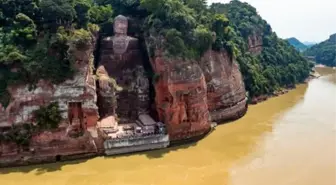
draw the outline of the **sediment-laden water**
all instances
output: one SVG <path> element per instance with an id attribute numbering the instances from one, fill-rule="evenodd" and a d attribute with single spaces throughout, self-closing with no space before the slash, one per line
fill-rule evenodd
<path id="1" fill-rule="evenodd" d="M 100 157 L 88 160 L 16 168 L 0 169 L 0 185 L 7 185 L 152 185 L 258 185 L 335 185 L 336 168 L 336 143 L 335 132 L 336 110 L 336 75 L 328 75 L 312 81 L 305 85 L 300 85 L 295 89 L 284 95 L 250 107 L 246 116 L 237 121 L 218 126 L 212 134 L 197 143 L 173 148 L 118 157 Z"/>

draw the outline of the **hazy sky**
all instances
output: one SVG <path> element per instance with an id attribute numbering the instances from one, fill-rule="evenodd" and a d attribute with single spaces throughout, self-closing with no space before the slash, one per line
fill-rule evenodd
<path id="1" fill-rule="evenodd" d="M 336 33 L 336 0 L 242 0 L 247 2 L 256 8 L 259 14 L 272 26 L 273 30 L 277 33 L 279 37 L 284 38 L 294 37 L 298 38 L 301 42 L 307 41 L 311 41 L 318 42 L 328 39 L 330 34 Z M 219 2 L 226 3 L 231 0 L 208 0 L 209 5 L 213 2 Z"/>

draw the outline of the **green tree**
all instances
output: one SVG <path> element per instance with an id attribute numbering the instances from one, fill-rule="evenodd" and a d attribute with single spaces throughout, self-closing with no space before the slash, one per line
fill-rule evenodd
<path id="1" fill-rule="evenodd" d="M 42 107 L 34 112 L 34 117 L 35 115 L 36 122 L 39 128 L 44 129 L 53 129 L 58 128 L 58 126 L 62 118 L 60 112 L 59 107 L 57 102 L 54 102 L 45 107 Z"/>
<path id="2" fill-rule="evenodd" d="M 12 38 L 15 43 L 19 45 L 27 46 L 28 47 L 35 43 L 36 41 L 37 33 L 36 26 L 34 22 L 34 21 L 24 14 L 20 13 L 16 15 L 14 23 L 12 32 L 11 33 L 13 38 Z"/>
<path id="3" fill-rule="evenodd" d="M 101 24 L 106 22 L 111 19 L 112 19 L 113 12 L 112 7 L 111 5 L 104 5 L 100 6 L 94 5 L 89 11 L 90 22 L 97 24 Z"/>
<path id="4" fill-rule="evenodd" d="M 44 23 L 46 26 L 52 30 L 56 31 L 58 26 L 62 25 L 65 26 L 70 26 L 73 21 L 76 17 L 76 13 L 75 9 L 72 4 L 71 0 L 42 0 L 40 6 L 42 12 Z"/>
<path id="5" fill-rule="evenodd" d="M 76 17 L 77 23 L 79 28 L 82 28 L 86 27 L 90 19 L 89 15 L 89 11 L 91 7 L 91 3 L 87 1 L 79 1 L 75 4 L 74 8 L 76 12 Z"/>

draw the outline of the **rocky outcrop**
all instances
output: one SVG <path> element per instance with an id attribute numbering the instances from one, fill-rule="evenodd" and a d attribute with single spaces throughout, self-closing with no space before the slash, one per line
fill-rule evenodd
<path id="1" fill-rule="evenodd" d="M 76 60 L 74 64 L 76 72 L 72 79 L 69 79 L 59 84 L 52 84 L 50 81 L 40 80 L 32 90 L 28 84 L 7 87 L 12 98 L 9 105 L 6 109 L 0 109 L 0 132 L 7 129 L 13 125 L 25 123 L 35 123 L 34 112 L 42 106 L 46 106 L 53 102 L 57 102 L 60 110 L 62 119 L 59 128 L 41 132 L 32 132 L 33 136 L 30 141 L 28 151 L 20 151 L 21 146 L 12 143 L 8 141 L 4 141 L 0 140 L 0 160 L 7 164 L 15 163 L 16 164 L 30 164 L 29 160 L 37 162 L 43 160 L 47 157 L 49 161 L 55 160 L 55 156 L 84 155 L 97 152 L 96 143 L 96 135 L 92 136 L 89 130 L 94 129 L 99 118 L 97 103 L 96 86 L 95 78 L 93 72 L 93 53 L 95 38 L 92 38 L 91 46 L 86 50 L 81 51 L 77 50 L 73 51 L 72 55 Z M 75 133 L 76 138 L 72 138 L 70 134 L 75 132 L 80 131 L 79 133 Z M 22 161 L 25 159 L 30 159 L 27 161 Z M 22 156 L 25 158 L 20 158 Z"/>
<path id="2" fill-rule="evenodd" d="M 195 61 L 180 59 L 171 59 L 164 57 L 160 49 L 157 49 L 151 59 L 151 63 L 157 78 L 155 83 L 156 99 L 156 106 L 160 121 L 166 122 L 171 139 L 176 140 L 184 139 L 205 134 L 210 129 L 212 120 L 219 123 L 225 121 L 238 118 L 244 115 L 247 109 L 247 101 L 245 88 L 238 64 L 234 60 L 225 50 L 217 51 L 209 50 L 203 55 L 199 61 Z M 157 43 L 151 37 L 146 44 Z"/>
<path id="3" fill-rule="evenodd" d="M 216 51 L 210 50 L 205 53 L 200 62 L 200 65 L 204 73 L 207 85 L 207 100 L 208 106 L 212 121 L 220 123 L 220 122 L 241 117 L 246 112 L 247 106 L 247 101 L 245 88 L 242 76 L 239 70 L 239 66 L 228 53 L 226 50 Z"/>
<path id="4" fill-rule="evenodd" d="M 0 125 L 4 127 L 14 124 L 32 122 L 33 118 L 33 112 L 43 106 L 47 105 L 52 102 L 58 102 L 63 120 L 64 123 L 70 124 L 73 122 L 68 118 L 72 117 L 74 107 L 72 103 L 80 104 L 80 110 L 83 114 L 80 119 L 83 125 L 87 127 L 95 126 L 98 119 L 98 109 L 96 105 L 96 88 L 95 81 L 89 61 L 93 62 L 92 50 L 89 58 L 84 61 L 77 61 L 81 63 L 76 63 L 78 71 L 72 79 L 66 80 L 65 82 L 56 85 L 44 80 L 40 80 L 39 82 L 33 90 L 30 89 L 29 85 L 8 86 L 8 91 L 10 92 L 12 99 L 8 107 L 0 112 L 2 115 Z"/>
<path id="5" fill-rule="evenodd" d="M 248 51 L 254 54 L 260 54 L 262 50 L 263 42 L 263 36 L 261 34 L 257 34 L 255 33 L 251 35 L 250 35 L 247 40 L 248 42 Z"/>
<path id="6" fill-rule="evenodd" d="M 161 55 L 160 51 L 157 51 L 155 56 L 151 61 L 152 65 L 157 77 L 155 84 L 154 83 L 156 94 L 156 106 L 159 118 L 162 121 L 166 124 L 170 138 L 173 141 L 191 138 L 197 136 L 203 135 L 209 131 L 211 126 L 209 118 L 209 113 L 207 103 L 207 91 L 205 78 L 201 69 L 195 61 L 177 60 L 166 59 Z"/>
<path id="7" fill-rule="evenodd" d="M 95 139 L 86 131 L 83 136 L 75 138 L 71 138 L 66 136 L 64 128 L 60 128 L 52 131 L 47 131 L 39 133 L 34 135 L 30 142 L 29 149 L 23 149 L 14 143 L 0 143 L 0 167 L 13 166 L 35 164 L 46 162 L 53 162 L 66 160 L 71 159 L 77 159 L 83 157 L 94 156 L 98 154 L 98 149 L 95 143 Z"/>
<path id="8" fill-rule="evenodd" d="M 167 126 L 170 137 L 173 141 L 202 135 L 209 131 L 211 126 L 212 120 L 219 123 L 227 120 L 236 119 L 244 115 L 247 109 L 247 101 L 245 88 L 242 77 L 237 64 L 225 50 L 219 51 L 215 51 L 211 50 L 207 51 L 199 61 L 195 61 L 179 59 L 170 59 L 163 57 L 161 52 L 158 49 L 151 60 L 151 63 L 157 77 L 155 84 L 156 98 L 156 107 L 160 121 L 163 121 Z"/>

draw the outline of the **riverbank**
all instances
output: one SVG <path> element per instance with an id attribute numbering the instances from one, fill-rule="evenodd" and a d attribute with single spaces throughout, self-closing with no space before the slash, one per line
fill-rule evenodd
<path id="1" fill-rule="evenodd" d="M 319 78 L 324 75 L 335 73 L 336 71 L 334 68 L 327 67 L 322 65 L 316 65 L 315 67 L 309 76 L 304 82 L 304 84 L 306 84 L 310 82 L 310 81 L 314 79 Z M 251 100 L 249 103 L 253 105 L 260 103 L 269 99 L 270 98 L 280 96 L 286 94 L 290 91 L 296 88 L 296 84 L 295 86 L 290 86 L 286 88 L 283 88 L 279 90 L 274 92 L 273 94 L 267 95 L 263 95 L 251 98 Z"/>
<path id="2" fill-rule="evenodd" d="M 56 145 L 43 147 L 39 146 L 30 147 L 30 149 L 20 150 L 17 146 L 11 145 L 13 152 L 4 154 L 0 152 L 0 168 L 16 167 L 63 162 L 84 159 L 89 159 L 97 157 L 110 156 L 122 156 L 135 154 L 140 152 L 151 151 L 179 146 L 197 142 L 207 136 L 214 131 L 217 124 L 212 123 L 210 129 L 206 132 L 202 134 L 195 132 L 189 138 L 177 141 L 170 141 L 168 135 L 150 135 L 145 137 L 133 138 L 121 138 L 117 140 L 109 139 L 102 140 L 102 138 L 96 139 L 87 139 L 81 138 L 80 146 L 84 146 L 84 144 L 92 143 L 94 147 L 84 147 L 75 148 L 78 145 L 70 146 L 69 142 L 63 144 L 69 145 L 68 148 L 64 148 L 61 143 L 57 143 Z M 0 144 L 0 149 L 4 149 L 9 147 L 2 144 Z M 39 150 L 32 149 L 38 147 Z"/>
<path id="3" fill-rule="evenodd" d="M 102 147 L 95 148 L 96 152 L 90 150 L 90 152 L 81 151 L 75 152 L 71 152 L 59 154 L 53 154 L 55 153 L 50 154 L 40 155 L 30 151 L 24 153 L 16 154 L 18 155 L 2 156 L 0 154 L 0 167 L 20 166 L 36 164 L 45 163 L 50 163 L 64 161 L 79 159 L 86 158 L 91 158 L 99 156 L 103 156 L 104 149 L 101 144 L 94 144 Z M 187 144 L 192 142 L 196 142 L 211 134 L 217 124 L 213 124 L 211 130 L 203 135 L 178 142 L 171 143 L 169 144 L 165 144 L 163 148 L 181 145 Z M 268 100 L 270 98 L 286 94 L 290 91 L 296 89 L 293 87 L 291 88 L 283 89 L 274 93 L 273 95 L 263 96 L 259 97 L 255 100 L 255 104 Z M 237 115 L 237 119 L 245 115 L 247 108 L 246 110 L 238 114 Z M 330 69 L 323 68 L 319 69 L 315 69 L 318 71 L 328 70 L 330 74 Z M 313 77 L 306 81 L 306 83 L 313 79 L 318 78 L 317 76 L 313 76 Z M 128 153 L 127 151 L 128 155 L 134 151 Z M 335 70 L 331 71 L 335 73 Z M 133 152 L 138 152 L 137 150 Z"/>
<path id="4" fill-rule="evenodd" d="M 214 131 L 217 124 L 212 123 L 210 128 L 205 134 L 200 134 L 196 132 L 189 138 L 173 142 L 169 140 L 168 135 L 164 137 L 168 137 L 163 141 L 157 140 L 161 142 L 153 142 L 152 140 L 146 141 L 141 139 L 138 141 L 130 141 L 136 139 L 134 138 L 128 138 L 131 139 L 129 142 L 126 137 L 124 143 L 115 142 L 114 140 L 107 139 L 103 139 L 98 135 L 98 139 L 90 139 L 85 142 L 84 139 L 82 143 L 94 143 L 95 148 L 90 147 L 90 153 L 85 150 L 80 148 L 73 150 L 70 146 L 70 150 L 64 152 L 60 151 L 61 144 L 50 148 L 50 152 L 40 153 L 35 150 L 30 150 L 23 152 L 19 152 L 15 154 L 11 155 L 0 155 L 0 166 L 1 168 L 5 167 L 22 166 L 50 163 L 61 162 L 72 160 L 85 159 L 108 155 L 119 155 L 117 156 L 129 155 L 140 152 L 175 147 L 192 143 L 195 143 L 210 135 Z M 227 120 L 223 123 L 231 122 L 238 119 L 242 118 L 246 114 L 248 107 L 246 106 L 244 110 L 238 111 L 232 120 Z M 283 91 L 282 94 L 286 94 Z M 231 107 L 234 108 L 235 106 Z M 106 147 L 103 146 L 110 146 Z"/>
<path id="5" fill-rule="evenodd" d="M 335 184 L 335 135 L 334 131 L 335 103 L 330 99 L 335 99 L 336 82 L 331 83 L 326 76 L 313 80 L 307 84 L 298 85 L 297 88 L 281 96 L 270 99 L 257 105 L 249 106 L 249 110 L 244 117 L 231 123 L 218 126 L 210 135 L 196 143 L 152 151 L 143 152 L 127 155 L 107 157 L 96 157 L 91 159 L 40 165 L 0 169 L 0 184 L 9 185 L 23 184 L 28 185 L 92 185 L 99 184 L 106 185 L 110 184 L 125 185 L 169 185 L 173 184 L 194 185 L 270 185 L 298 185 Z"/>
<path id="6" fill-rule="evenodd" d="M 255 97 L 253 97 L 249 103 L 253 105 L 266 101 L 270 98 L 275 97 L 286 94 L 291 90 L 295 89 L 295 87 L 287 87 L 289 88 L 284 88 L 273 93 L 274 94 L 267 95 L 263 95 Z"/>

